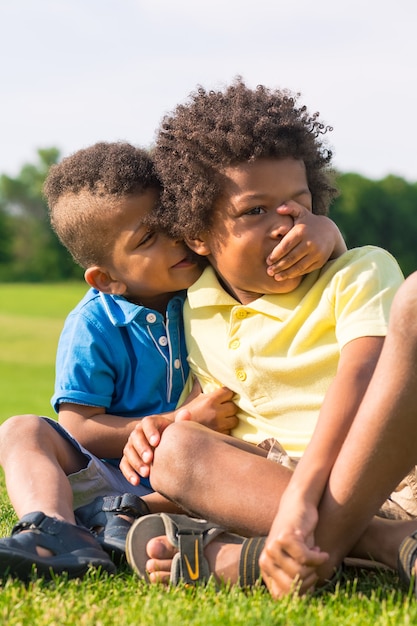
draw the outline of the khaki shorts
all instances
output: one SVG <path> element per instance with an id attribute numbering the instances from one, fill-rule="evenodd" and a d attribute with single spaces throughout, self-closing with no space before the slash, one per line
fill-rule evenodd
<path id="1" fill-rule="evenodd" d="M 383 504 L 377 515 L 384 518 L 395 519 L 409 520 L 417 517 L 417 467 L 414 467 L 404 479 L 400 483 L 395 490 Z M 296 460 L 290 458 L 281 445 L 277 440 L 270 438 L 261 442 L 258 446 L 268 452 L 267 458 L 288 468 L 294 470 L 297 464 Z"/>
<path id="2" fill-rule="evenodd" d="M 87 450 L 72 437 L 64 427 L 51 418 L 43 417 L 62 437 L 68 441 L 86 457 L 86 467 L 77 472 L 67 476 L 73 493 L 73 506 L 74 510 L 79 507 L 89 503 L 98 496 L 121 495 L 125 493 L 132 493 L 140 497 L 153 492 L 150 486 L 143 484 L 143 481 L 136 487 L 130 484 L 125 478 L 119 468 L 112 465 L 98 458 Z"/>

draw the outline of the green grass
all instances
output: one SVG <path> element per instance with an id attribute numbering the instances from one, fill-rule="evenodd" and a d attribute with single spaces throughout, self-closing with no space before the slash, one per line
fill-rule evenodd
<path id="1" fill-rule="evenodd" d="M 58 338 L 66 315 L 87 290 L 87 285 L 81 282 L 55 285 L 35 284 L 0 284 L 0 423 L 13 414 L 32 413 L 54 415 L 49 401 L 53 393 L 55 356 Z"/>
<path id="2" fill-rule="evenodd" d="M 69 581 L 60 576 L 50 583 L 35 579 L 27 585 L 14 580 L 0 581 L 0 625 L 17 626 L 61 626 L 77 624 L 81 626 L 176 626 L 183 623 L 192 626 L 257 626 L 261 625 L 304 626 L 322 625 L 327 626 L 387 626 L 417 623 L 417 601 L 399 588 L 397 577 L 389 573 L 349 570 L 334 589 L 317 596 L 303 598 L 289 597 L 275 603 L 262 587 L 247 593 L 235 588 L 223 588 L 217 592 L 213 587 L 192 589 L 182 587 L 169 589 L 143 584 L 126 567 L 115 576 L 100 575 L 93 572 L 81 581 Z M 0 285 L 0 422 L 12 414 L 30 412 L 53 415 L 49 402 L 53 389 L 55 351 L 60 330 L 66 315 L 87 290 L 83 283 L 52 285 Z M 0 471 L 0 536 L 8 535 L 16 518 L 7 496 L 3 476 Z"/>

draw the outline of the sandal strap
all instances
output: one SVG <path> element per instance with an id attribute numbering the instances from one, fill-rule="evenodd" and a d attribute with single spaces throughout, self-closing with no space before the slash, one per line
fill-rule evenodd
<path id="1" fill-rule="evenodd" d="M 180 581 L 190 585 L 194 585 L 198 582 L 205 582 L 209 579 L 211 574 L 209 568 L 208 563 L 204 555 L 203 549 L 204 537 L 202 533 L 196 534 L 194 533 L 180 532 L 177 541 L 179 551 L 173 561 L 171 572 L 171 582 L 176 585 Z"/>
<path id="2" fill-rule="evenodd" d="M 207 582 L 211 575 L 210 569 L 207 561 L 204 555 L 204 547 L 219 535 L 225 532 L 224 529 L 206 521 L 182 515 L 168 514 L 161 513 L 160 515 L 164 522 L 167 537 L 173 545 L 179 549 L 173 560 L 170 578 L 171 582 L 176 585 L 181 581 L 187 584 L 194 585 L 197 583 Z"/>
<path id="3" fill-rule="evenodd" d="M 266 538 L 264 537 L 252 537 L 244 540 L 239 563 L 239 583 L 242 588 L 251 587 L 255 585 L 255 583 L 261 580 L 261 573 L 259 563 L 259 558 L 264 547 Z"/>
<path id="4" fill-rule="evenodd" d="M 62 530 L 62 521 L 45 515 L 43 512 L 34 512 L 25 515 L 13 526 L 11 536 L 27 530 L 38 530 L 46 534 L 53 535 L 59 534 Z"/>
<path id="5" fill-rule="evenodd" d="M 399 577 L 403 584 L 409 587 L 411 580 L 415 579 L 414 567 L 417 557 L 417 531 L 416 531 L 404 539 L 400 546 L 398 554 L 398 571 Z"/>
<path id="6" fill-rule="evenodd" d="M 106 526 L 112 519 L 120 514 L 135 518 L 135 519 L 150 513 L 149 509 L 145 501 L 137 495 L 126 493 L 122 495 L 98 496 L 90 503 L 80 507 L 75 510 L 75 515 L 77 522 L 88 528 L 95 526 Z"/>
<path id="7" fill-rule="evenodd" d="M 120 495 L 98 496 L 91 503 L 75 509 L 75 517 L 78 524 L 87 528 L 91 531 L 105 551 L 109 553 L 116 562 L 124 560 L 126 536 L 132 523 L 121 516 L 125 516 L 136 519 L 149 514 L 149 509 L 145 501 L 135 494 L 127 493 Z"/>
<path id="8" fill-rule="evenodd" d="M 28 580 L 35 570 L 39 576 L 43 576 L 49 580 L 53 573 L 59 574 L 65 571 L 70 578 L 82 577 L 90 567 L 100 568 L 113 574 L 116 569 L 110 558 L 102 549 L 100 545 L 88 530 L 65 521 L 50 517 L 39 511 L 35 511 L 25 515 L 16 523 L 12 530 L 12 536 L 0 540 L 0 575 L 8 574 L 17 577 L 22 580 Z M 42 547 L 52 551 L 50 556 L 42 556 L 37 550 Z"/>
<path id="9" fill-rule="evenodd" d="M 103 501 L 102 510 L 105 512 L 113 512 L 119 514 L 125 514 L 135 518 L 149 514 L 150 512 L 149 508 L 145 501 L 137 495 L 129 493 L 126 493 L 122 495 L 107 496 L 103 497 Z"/>

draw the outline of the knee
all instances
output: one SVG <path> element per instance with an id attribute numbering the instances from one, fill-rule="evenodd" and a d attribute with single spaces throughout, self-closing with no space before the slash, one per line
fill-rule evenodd
<path id="1" fill-rule="evenodd" d="M 154 451 L 154 459 L 151 471 L 151 482 L 154 489 L 162 493 L 166 492 L 167 485 L 182 482 L 183 477 L 190 476 L 190 471 L 195 464 L 195 460 L 202 436 L 204 436 L 197 424 L 193 422 L 179 422 L 173 424 L 166 428 L 162 435 L 160 443 Z"/>
<path id="2" fill-rule="evenodd" d="M 39 416 L 32 414 L 24 414 L 22 415 L 16 415 L 9 418 L 0 426 L 0 462 L 3 463 L 6 454 L 13 452 L 16 446 L 21 447 L 24 442 L 32 441 L 35 438 L 42 437 L 42 433 L 47 425 L 45 421 Z"/>

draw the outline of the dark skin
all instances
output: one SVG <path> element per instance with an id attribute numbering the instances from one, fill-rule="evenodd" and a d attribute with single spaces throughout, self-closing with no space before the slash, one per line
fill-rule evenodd
<path id="1" fill-rule="evenodd" d="M 272 528 L 267 550 L 262 565 L 266 575 L 275 580 L 276 589 L 272 594 L 279 595 L 290 589 L 296 576 L 303 580 L 303 589 L 309 588 L 319 580 L 320 569 L 329 559 L 329 552 L 317 545 L 315 533 L 318 522 L 318 507 L 327 487 L 330 475 L 357 413 L 378 361 L 384 341 L 384 337 L 360 337 L 343 346 L 335 379 L 326 394 L 312 439 L 289 483 L 289 472 L 279 466 L 273 468 L 261 455 L 246 455 L 249 451 L 227 439 L 214 437 L 203 429 L 189 425 L 188 434 L 198 452 L 199 471 L 192 470 L 183 460 L 180 467 L 172 466 L 173 480 L 163 475 L 161 458 L 172 458 L 171 441 L 185 441 L 184 426 L 167 429 L 161 420 L 143 420 L 140 433 L 135 431 L 129 440 L 121 466 L 126 476 L 133 482 L 135 474 L 148 475 L 152 461 L 152 481 L 170 497 L 186 509 L 218 523 L 224 523 L 223 512 L 227 510 L 227 527 L 247 535 L 266 534 Z M 221 209 L 215 213 L 212 228 L 198 239 L 187 243 L 198 253 L 207 256 L 219 275 L 225 288 L 240 302 L 247 303 L 264 294 L 265 290 L 256 292 L 256 284 L 265 284 L 265 278 L 255 260 L 248 263 L 248 252 L 265 239 L 254 225 L 241 232 L 233 220 L 241 215 L 239 206 L 249 197 L 254 197 L 256 212 L 248 208 L 251 213 L 262 217 L 259 228 L 263 229 L 275 207 L 258 209 L 259 200 L 253 190 L 258 185 L 262 187 L 271 186 L 271 198 L 278 180 L 280 189 L 286 187 L 285 197 L 306 202 L 308 187 L 303 168 L 294 160 L 265 160 L 227 169 L 224 174 L 231 180 L 221 196 Z M 162 538 L 148 547 L 148 554 L 155 557 L 147 563 L 155 579 L 166 580 L 169 574 L 171 553 Z M 275 547 L 274 558 L 280 550 L 281 560 L 268 570 L 271 541 Z M 243 512 L 241 506 L 234 511 L 232 502 L 237 492 L 248 503 Z M 211 496 L 206 479 L 207 473 L 212 477 L 210 484 L 223 487 Z M 226 463 L 231 459 L 240 470 L 238 477 Z M 181 489 L 182 479 L 188 478 L 187 490 Z M 288 290 L 295 289 L 296 282 L 288 284 Z M 260 487 L 258 478 L 261 474 L 265 479 Z M 285 292 L 286 284 L 275 287 Z M 229 446 L 228 455 L 223 452 Z"/>

